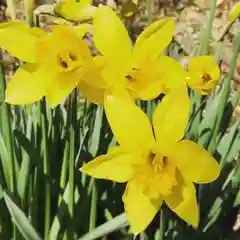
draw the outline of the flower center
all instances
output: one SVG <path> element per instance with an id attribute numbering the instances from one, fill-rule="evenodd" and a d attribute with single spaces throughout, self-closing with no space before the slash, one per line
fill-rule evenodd
<path id="1" fill-rule="evenodd" d="M 137 77 L 137 74 L 139 70 L 136 68 L 132 68 L 126 76 L 125 74 L 125 78 L 129 81 L 132 82 L 136 81 Z"/>
<path id="2" fill-rule="evenodd" d="M 70 52 L 66 52 L 68 53 L 62 54 L 59 56 L 59 63 L 62 70 L 62 71 L 69 72 L 67 71 L 72 71 L 80 67 L 81 66 L 81 62 L 79 58 L 78 58 L 76 54 Z"/>
<path id="3" fill-rule="evenodd" d="M 205 72 L 202 77 L 203 83 L 206 83 L 212 80 L 212 78 L 210 74 L 206 72 Z"/>
<path id="4" fill-rule="evenodd" d="M 153 199 L 157 199 L 161 194 L 165 196 L 172 193 L 172 189 L 177 183 L 176 178 L 176 165 L 172 162 L 170 160 L 167 156 L 163 156 L 160 154 L 156 154 L 152 152 L 149 157 L 149 165 L 151 169 L 144 179 L 142 179 L 143 186 L 143 191 L 145 195 Z"/>
<path id="5" fill-rule="evenodd" d="M 153 167 L 154 172 L 156 173 L 164 170 L 164 168 L 165 170 L 168 164 L 168 158 L 165 156 L 159 156 L 155 154 L 152 153 L 152 157 L 151 155 L 152 158 L 151 163 Z"/>

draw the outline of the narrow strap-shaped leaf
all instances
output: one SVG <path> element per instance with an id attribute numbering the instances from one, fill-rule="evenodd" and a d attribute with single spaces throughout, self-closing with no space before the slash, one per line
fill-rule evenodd
<path id="1" fill-rule="evenodd" d="M 109 221 L 101 225 L 91 232 L 85 235 L 78 239 L 79 240 L 92 240 L 97 239 L 110 233 L 118 230 L 128 225 L 128 223 L 125 212 L 121 214 Z"/>
<path id="2" fill-rule="evenodd" d="M 9 195 L 5 192 L 4 193 L 4 199 L 8 209 L 12 217 L 13 222 L 14 222 L 19 230 L 27 240 L 41 240 L 41 239 L 36 231 L 31 224 L 28 219 L 23 212 L 12 200 Z"/>

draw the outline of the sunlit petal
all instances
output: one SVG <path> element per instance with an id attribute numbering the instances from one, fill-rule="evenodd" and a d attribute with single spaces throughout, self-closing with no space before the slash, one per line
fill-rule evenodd
<path id="1" fill-rule="evenodd" d="M 106 6 L 100 6 L 97 10 L 94 19 L 93 23 L 94 41 L 96 47 L 103 55 L 112 59 L 115 61 L 126 61 L 126 59 L 130 57 L 132 44 L 127 31 L 125 28 L 123 23 L 120 19 L 112 9 Z"/>
<path id="2" fill-rule="evenodd" d="M 118 90 L 111 93 L 107 93 L 105 97 L 104 104 L 107 117 L 112 130 L 116 138 L 124 149 L 128 149 L 134 151 L 147 151 L 151 150 L 154 146 L 155 142 L 152 131 L 151 125 L 147 117 L 139 107 L 137 107 L 133 101 L 127 93 L 128 92 Z"/>
<path id="3" fill-rule="evenodd" d="M 228 20 L 230 21 L 234 21 L 239 17 L 240 13 L 240 3 L 238 2 L 237 1 L 231 9 L 228 16 Z"/>
<path id="4" fill-rule="evenodd" d="M 89 32 L 89 31 L 91 27 L 91 25 L 89 24 L 82 24 L 78 26 L 73 29 L 79 38 L 83 38 L 86 33 Z"/>
<path id="5" fill-rule="evenodd" d="M 41 78 L 41 70 L 38 69 L 38 65 L 28 63 L 30 64 L 25 64 L 20 67 L 9 82 L 7 86 L 6 93 L 6 102 L 7 102 L 11 104 L 29 104 L 39 100 L 45 95 L 46 91 L 44 83 Z"/>
<path id="6" fill-rule="evenodd" d="M 32 34 L 31 35 L 30 29 L 27 24 L 18 22 L 10 22 L 8 23 L 4 23 L 0 24 L 0 46 L 5 50 L 6 50 L 16 57 L 23 61 L 30 62 L 32 62 L 31 63 L 36 61 L 36 48 L 35 50 L 36 45 L 37 37 Z"/>
<path id="7" fill-rule="evenodd" d="M 207 183 L 215 180 L 219 175 L 220 171 L 220 167 L 216 160 L 212 157 L 210 153 L 197 144 L 192 141 L 184 139 L 175 145 L 172 150 L 171 157 L 180 170 L 185 179 L 198 183 Z"/>
<path id="8" fill-rule="evenodd" d="M 188 76 L 188 74 L 187 72 L 180 63 L 173 58 L 166 56 L 160 56 L 157 60 L 158 67 L 161 71 L 165 89 L 166 92 L 172 91 L 170 90 L 175 89 L 186 83 L 186 80 Z"/>
<path id="9" fill-rule="evenodd" d="M 124 150 L 120 146 L 116 147 L 107 154 L 105 155 L 101 155 L 83 166 L 80 170 L 81 171 L 95 178 L 105 179 L 112 180 L 118 182 L 125 182 L 129 180 L 133 177 L 134 173 L 134 167 L 140 156 L 129 153 Z"/>
<path id="10" fill-rule="evenodd" d="M 105 89 L 103 88 L 99 88 L 87 83 L 83 80 L 81 80 L 78 84 L 78 86 L 77 86 L 82 94 L 84 94 L 82 95 L 88 99 L 88 101 L 89 101 L 95 104 L 103 104 L 104 100 Z"/>
<path id="11" fill-rule="evenodd" d="M 80 80 L 81 73 L 77 71 L 73 72 L 52 73 L 52 74 L 47 75 L 45 81 L 48 77 L 48 82 L 47 93 L 46 95 L 47 101 L 50 106 L 50 107 L 54 107 L 61 103 L 72 91 L 78 84 Z"/>
<path id="12" fill-rule="evenodd" d="M 79 1 L 81 2 L 66 1 L 68 2 L 58 3 L 54 10 L 56 14 L 62 17 L 67 20 L 74 21 L 84 21 L 89 20 L 93 18 L 96 10 L 96 7 L 89 5 L 91 4 L 87 3 L 91 1 Z"/>
<path id="13" fill-rule="evenodd" d="M 186 222 L 191 225 L 196 227 L 197 225 L 198 227 L 199 219 L 199 212 L 197 202 L 195 189 L 194 185 L 190 182 L 183 181 L 183 179 L 180 180 L 178 184 L 173 189 L 171 194 L 167 196 L 164 196 L 164 199 L 168 206 L 181 218 Z"/>
<path id="14" fill-rule="evenodd" d="M 123 198 L 125 210 L 132 232 L 136 235 L 145 230 L 150 223 L 151 222 L 158 211 L 159 210 L 162 203 L 162 198 L 160 197 L 157 199 L 150 199 L 145 195 L 141 192 L 141 187 L 137 181 L 133 179 L 133 180 L 129 181 L 126 188 Z"/>
<path id="15" fill-rule="evenodd" d="M 43 30 L 42 28 L 37 27 L 33 27 L 29 29 L 29 31 L 31 34 L 32 35 L 36 36 L 38 38 L 42 37 L 47 36 L 48 33 Z"/>
<path id="16" fill-rule="evenodd" d="M 190 107 L 190 100 L 188 94 L 187 88 L 184 84 L 181 87 L 172 91 L 163 98 L 162 102 L 158 105 L 153 114 L 153 123 L 155 135 L 157 142 L 157 146 L 159 150 L 160 150 L 162 154 L 168 154 L 168 152 L 172 150 L 172 145 L 182 139 L 185 133 L 185 129 L 188 123 Z"/>
<path id="17" fill-rule="evenodd" d="M 81 78 L 87 83 L 97 88 L 104 88 L 108 87 L 108 83 L 103 73 L 108 64 L 106 61 L 105 57 L 101 56 L 95 56 L 93 59 L 93 60 L 87 62 L 87 64 L 84 64 L 82 68 L 82 76 Z"/>
<path id="18" fill-rule="evenodd" d="M 139 60 L 148 58 L 153 59 L 157 58 L 170 43 L 172 39 L 174 32 L 175 21 L 171 18 L 166 18 L 157 21 L 153 23 L 144 30 L 139 36 L 136 41 L 136 43 L 134 47 L 133 54 L 134 58 Z"/>
<path id="19" fill-rule="evenodd" d="M 146 85 L 137 84 L 137 83 L 134 85 L 130 85 L 129 91 L 131 95 L 134 99 L 149 100 L 151 100 L 157 97 L 162 93 L 164 92 L 163 84 L 161 80 L 162 79 L 158 79 L 156 77 L 153 81 Z"/>

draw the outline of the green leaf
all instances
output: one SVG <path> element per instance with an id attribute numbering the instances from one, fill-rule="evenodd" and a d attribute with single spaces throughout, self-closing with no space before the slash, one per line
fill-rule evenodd
<path id="1" fill-rule="evenodd" d="M 61 228 L 65 227 L 61 225 L 63 225 L 64 218 L 66 219 L 67 214 L 68 210 L 69 193 L 69 181 L 66 186 L 65 190 L 63 194 L 62 200 L 58 209 L 57 213 L 54 218 L 50 229 L 48 237 L 51 240 L 56 240 L 59 234 L 63 229 Z M 80 197 L 79 192 L 77 187 L 75 187 L 74 192 L 74 200 L 75 204 L 79 201 Z"/>
<path id="2" fill-rule="evenodd" d="M 15 223 L 20 232 L 24 235 L 25 239 L 30 240 L 41 240 L 41 239 L 36 231 L 30 223 L 28 219 L 23 212 L 12 200 L 9 195 L 5 192 L 4 193 L 4 199 L 8 209 L 12 217 L 13 222 Z"/>
<path id="3" fill-rule="evenodd" d="M 225 162 L 230 162 L 233 160 L 237 153 L 239 149 L 240 139 L 240 135 L 238 130 L 239 124 L 239 122 L 237 122 L 230 128 L 229 132 L 224 135 L 221 139 L 217 148 L 218 153 L 221 155 L 221 165 L 224 165 Z"/>
<path id="4" fill-rule="evenodd" d="M 29 140 L 22 132 L 15 130 L 15 136 L 18 142 L 21 146 L 23 149 L 23 154 L 20 171 L 19 170 L 17 185 L 19 194 L 21 197 L 22 199 L 24 196 L 25 190 L 27 186 L 29 177 L 30 170 L 33 164 L 40 161 L 40 151 L 34 147 L 34 143 Z M 32 128 L 31 127 L 29 131 L 31 131 Z"/>
<path id="5" fill-rule="evenodd" d="M 98 150 L 100 137 L 102 124 L 103 110 L 103 106 L 98 106 L 96 113 L 94 126 L 93 128 L 93 132 L 91 134 L 91 144 L 89 148 L 89 152 L 95 157 L 97 153 Z"/>
<path id="6" fill-rule="evenodd" d="M 9 168 L 8 159 L 8 156 L 6 146 L 4 142 L 3 137 L 0 131 L 0 155 L 3 169 L 4 175 L 5 180 L 8 186 L 10 187 Z"/>
<path id="7" fill-rule="evenodd" d="M 97 239 L 101 237 L 105 236 L 110 233 L 118 230 L 124 227 L 129 225 L 125 213 L 123 213 L 121 214 L 109 221 L 101 225 L 91 232 L 85 235 L 78 239 L 79 240 L 92 240 Z"/>
<path id="8" fill-rule="evenodd" d="M 210 141 L 213 131 L 213 130 L 217 115 L 219 102 L 221 98 L 223 90 L 222 88 L 215 96 L 216 97 L 211 97 L 207 100 L 206 105 L 206 107 L 204 111 L 203 118 L 200 124 L 199 129 L 199 137 L 198 141 L 203 147 L 207 147 Z"/>
<path id="9" fill-rule="evenodd" d="M 233 206 L 234 208 L 240 205 L 240 190 L 239 190 L 235 198 L 235 200 L 233 204 Z"/>

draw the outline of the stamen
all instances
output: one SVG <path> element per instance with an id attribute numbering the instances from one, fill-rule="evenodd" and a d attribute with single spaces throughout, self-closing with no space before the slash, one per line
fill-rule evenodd
<path id="1" fill-rule="evenodd" d="M 168 158 L 166 156 L 160 157 L 162 156 L 158 156 L 155 154 L 151 153 L 150 158 L 151 163 L 153 167 L 154 172 L 158 172 L 164 170 L 165 167 L 166 169 L 168 162 Z"/>
<path id="2" fill-rule="evenodd" d="M 134 74 L 140 69 L 134 68 L 132 68 L 130 72 L 129 70 L 129 74 L 125 75 L 125 78 L 130 81 L 135 81 L 136 80 L 136 76 Z"/>
<path id="3" fill-rule="evenodd" d="M 205 72 L 202 77 L 203 82 L 206 83 L 212 80 L 212 78 L 209 73 L 207 73 Z"/>
<path id="4" fill-rule="evenodd" d="M 61 59 L 60 58 L 60 63 L 62 67 L 67 69 L 68 67 L 68 65 L 66 61 Z"/>
<path id="5" fill-rule="evenodd" d="M 162 160 L 164 168 L 167 164 L 168 158 L 165 156 L 163 156 Z"/>
<path id="6" fill-rule="evenodd" d="M 71 71 L 75 69 L 80 67 L 80 63 L 78 58 L 76 54 L 71 52 L 66 52 L 68 53 L 64 53 L 58 57 L 59 59 L 60 64 L 61 68 L 65 69 L 63 70 L 66 71 Z"/>
<path id="7" fill-rule="evenodd" d="M 70 60 L 75 61 L 77 60 L 77 58 L 76 54 L 70 53 L 69 52 L 69 56 Z"/>
<path id="8" fill-rule="evenodd" d="M 126 75 L 125 78 L 130 81 L 135 81 L 135 78 L 134 77 L 130 75 Z"/>

